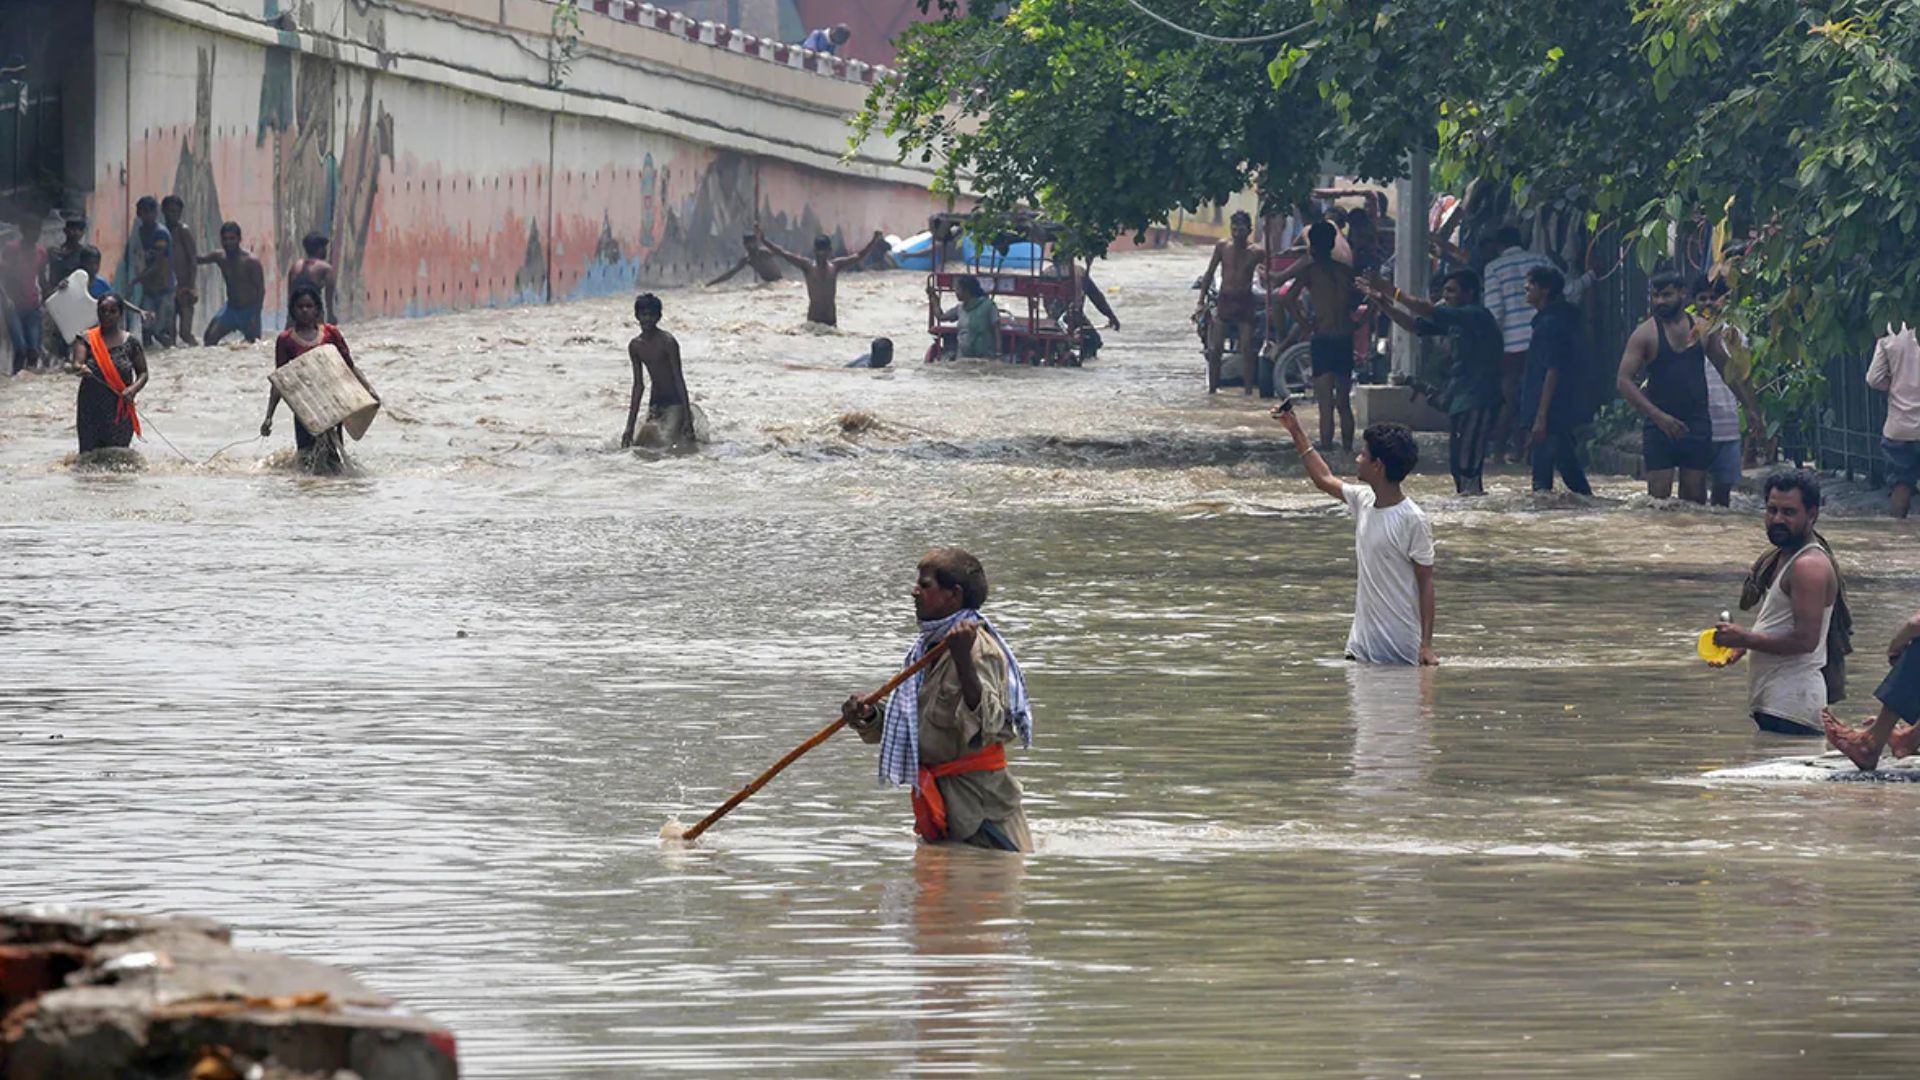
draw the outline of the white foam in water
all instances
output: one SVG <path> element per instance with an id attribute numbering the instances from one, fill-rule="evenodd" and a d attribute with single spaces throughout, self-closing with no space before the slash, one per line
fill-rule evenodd
<path id="1" fill-rule="evenodd" d="M 1885 757 L 1874 771 L 1860 771 L 1851 761 L 1835 750 L 1815 756 L 1801 755 L 1779 758 L 1752 764 L 1711 770 L 1687 782 L 1725 783 L 1910 782 L 1920 782 L 1920 758 L 1897 761 Z"/>

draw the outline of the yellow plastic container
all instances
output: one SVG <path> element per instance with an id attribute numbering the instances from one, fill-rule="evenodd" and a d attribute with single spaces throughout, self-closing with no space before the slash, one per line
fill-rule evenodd
<path id="1" fill-rule="evenodd" d="M 1735 656 L 1735 650 L 1717 644 L 1714 640 L 1716 628 L 1710 628 L 1701 632 L 1697 642 L 1697 652 L 1701 659 L 1711 664 L 1725 664 Z"/>

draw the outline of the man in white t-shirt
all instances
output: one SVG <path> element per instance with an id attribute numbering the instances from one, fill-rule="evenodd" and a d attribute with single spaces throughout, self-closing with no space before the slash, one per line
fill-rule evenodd
<path id="1" fill-rule="evenodd" d="M 1361 484 L 1345 484 L 1333 474 L 1293 414 L 1291 398 L 1273 409 L 1272 415 L 1284 425 L 1292 437 L 1314 486 L 1346 504 L 1354 517 L 1357 582 L 1354 618 L 1346 648 L 1347 658 L 1365 663 L 1424 666 L 1438 664 L 1432 646 L 1436 607 L 1433 580 L 1434 549 L 1431 528 L 1421 509 L 1401 491 L 1401 483 L 1418 462 L 1418 449 L 1411 432 L 1403 425 L 1379 422 L 1364 430 L 1355 468 Z"/>

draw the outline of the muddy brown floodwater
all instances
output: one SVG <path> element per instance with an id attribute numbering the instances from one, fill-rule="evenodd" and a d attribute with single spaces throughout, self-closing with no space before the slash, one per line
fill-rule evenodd
<path id="1" fill-rule="evenodd" d="M 1309 490 L 1277 426 L 1237 394 L 1208 399 L 1187 315 L 1203 251 L 1119 257 L 1099 269 L 1127 325 L 1084 371 L 920 364 L 925 303 L 912 273 L 848 278 L 840 334 L 805 332 L 799 287 L 662 293 L 716 441 L 686 459 L 619 453 L 632 316 L 625 300 L 347 326 L 348 340 L 389 403 L 343 479 L 309 479 L 287 469 L 288 425 L 256 442 L 270 345 L 161 354 L 143 403 L 161 433 L 196 465 L 154 440 L 141 473 L 70 468 L 73 383 L 57 376 L 0 380 L 0 903 L 59 901 L 215 916 L 252 943 L 342 964 L 455 1028 L 469 1076 L 629 1076 L 687 1072 L 838 1076 L 979 1072 L 1058 1076 L 1803 1077 L 1912 1075 L 1917 786 L 1887 784 L 1714 784 L 1699 774 L 1810 747 L 1754 733 L 1740 675 L 1711 672 L 1691 654 L 1764 537 L 1750 496 L 1723 512 L 1653 506 L 1617 477 L 1592 501 L 1536 498 L 1510 473 L 1482 503 L 1456 501 L 1440 466 L 1412 484 L 1439 537 L 1440 670 L 1365 670 L 1339 662 L 1352 596 L 1351 529 L 1336 505 Z M 1015 759 L 1041 851 L 1028 859 L 914 847 L 905 795 L 874 787 L 872 751 L 851 739 L 829 741 L 685 852 L 661 847 L 662 822 L 695 819 L 889 673 L 907 645 L 913 561 L 936 543 L 969 546 L 990 568 L 996 612 L 1030 672 L 1039 738 Z M 1912 534 L 1858 512 L 1825 522 L 1849 572 L 1860 631 L 1849 716 L 1865 711 L 1887 636 L 1920 602 Z M 892 371 L 843 370 L 881 332 L 901 343 Z"/>

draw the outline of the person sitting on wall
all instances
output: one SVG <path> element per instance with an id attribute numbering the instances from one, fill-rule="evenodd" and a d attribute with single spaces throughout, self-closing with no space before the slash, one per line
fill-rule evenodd
<path id="1" fill-rule="evenodd" d="M 827 55 L 836 55 L 838 48 L 845 45 L 851 38 L 851 29 L 847 24 L 841 23 L 829 28 L 816 28 L 809 33 L 800 44 L 802 48 Z"/>

